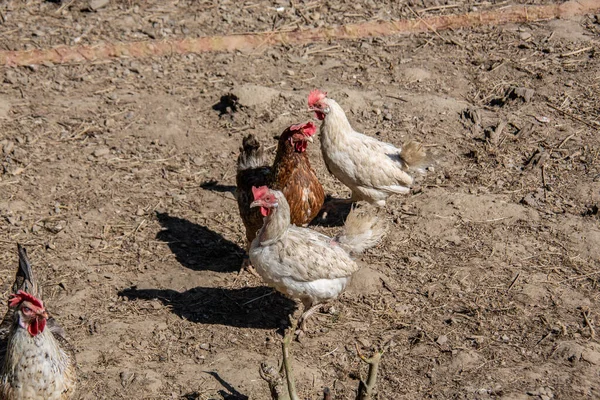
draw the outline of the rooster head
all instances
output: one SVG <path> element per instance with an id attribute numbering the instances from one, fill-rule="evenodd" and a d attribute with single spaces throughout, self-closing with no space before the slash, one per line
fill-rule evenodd
<path id="1" fill-rule="evenodd" d="M 308 123 L 292 125 L 281 135 L 280 140 L 289 141 L 289 144 L 294 147 L 295 152 L 305 152 L 308 144 L 307 142 L 313 142 L 312 136 L 316 133 L 316 128 L 315 124 L 311 122 L 306 122 Z"/>
<path id="2" fill-rule="evenodd" d="M 329 113 L 330 109 L 326 101 L 327 97 L 327 93 L 323 92 L 318 89 L 313 89 L 309 94 L 308 99 L 308 103 L 309 109 L 315 112 L 316 116 L 319 120 L 323 120 L 328 112 Z"/>
<path id="3" fill-rule="evenodd" d="M 278 202 L 276 197 L 274 193 L 267 186 L 255 187 L 253 185 L 252 189 L 254 200 L 250 205 L 251 208 L 256 207 L 260 207 L 261 215 L 265 217 L 271 214 L 272 210 L 278 206 Z"/>
<path id="4" fill-rule="evenodd" d="M 19 317 L 19 324 L 23 329 L 27 329 L 31 336 L 36 336 L 44 331 L 48 317 L 48 313 L 46 312 L 43 301 L 28 293 L 20 290 L 16 293 L 9 296 L 9 307 L 15 308 Z"/>

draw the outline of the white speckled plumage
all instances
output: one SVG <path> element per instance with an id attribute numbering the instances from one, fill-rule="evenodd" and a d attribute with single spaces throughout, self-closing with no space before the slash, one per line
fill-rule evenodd
<path id="1" fill-rule="evenodd" d="M 44 330 L 33 336 L 20 321 L 21 311 L 17 306 L 16 310 L 10 307 L 0 326 L 0 400 L 63 400 L 70 399 L 74 392 L 76 384 L 76 366 L 74 353 L 68 343 L 64 338 L 64 333 L 52 318 L 48 319 Z M 19 246 L 19 253 L 20 263 L 15 282 L 13 286 L 13 293 L 21 290 L 30 294 L 37 298 L 42 298 L 35 280 L 25 250 Z"/>
<path id="2" fill-rule="evenodd" d="M 385 233 L 385 224 L 375 216 L 360 215 L 356 209 L 352 211 L 342 232 L 334 239 L 310 229 L 290 225 L 289 207 L 282 193 L 277 191 L 270 191 L 277 200 L 277 205 L 265 219 L 263 227 L 252 243 L 249 254 L 250 259 L 258 274 L 272 287 L 290 297 L 300 299 L 306 307 L 337 298 L 344 290 L 352 275 L 359 267 L 350 254 L 356 254 L 376 244 Z"/>

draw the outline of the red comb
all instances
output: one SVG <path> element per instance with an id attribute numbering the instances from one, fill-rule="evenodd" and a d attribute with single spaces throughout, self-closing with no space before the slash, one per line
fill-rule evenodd
<path id="1" fill-rule="evenodd" d="M 267 186 L 255 187 L 253 185 L 252 190 L 254 197 L 254 199 L 255 201 L 260 199 L 265 195 L 266 195 L 269 190 Z"/>
<path id="2" fill-rule="evenodd" d="M 322 100 L 327 96 L 327 92 L 323 92 L 318 89 L 314 89 L 309 93 L 308 100 L 308 106 L 311 107 Z"/>
<path id="3" fill-rule="evenodd" d="M 15 294 L 11 294 L 9 298 L 9 306 L 15 308 L 24 301 L 27 301 L 33 305 L 40 308 L 44 308 L 43 302 L 39 299 L 30 294 L 20 290 Z"/>
<path id="4" fill-rule="evenodd" d="M 302 130 L 303 134 L 310 137 L 316 133 L 316 125 L 312 122 L 308 122 L 306 123 L 293 125 L 289 127 L 290 132 L 294 132 Z"/>

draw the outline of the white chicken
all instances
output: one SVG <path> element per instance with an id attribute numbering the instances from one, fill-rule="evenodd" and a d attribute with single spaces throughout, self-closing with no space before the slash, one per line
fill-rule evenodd
<path id="1" fill-rule="evenodd" d="M 344 291 L 352 276 L 359 268 L 352 257 L 375 245 L 385 234 L 385 222 L 374 216 L 362 214 L 357 209 L 353 209 L 347 218 L 342 232 L 334 239 L 310 229 L 295 226 L 290 224 L 290 209 L 285 197 L 281 192 L 263 186 L 258 188 L 253 187 L 254 201 L 250 207 L 261 207 L 261 213 L 265 216 L 263 226 L 251 245 L 249 253 L 250 260 L 256 271 L 266 283 L 287 296 L 301 300 L 305 309 L 300 319 L 300 329 L 305 331 L 305 321 L 322 303 L 336 298 Z"/>
<path id="2" fill-rule="evenodd" d="M 315 112 L 318 119 L 323 121 L 320 130 L 321 147 L 323 158 L 330 173 L 352 190 L 352 201 L 363 200 L 378 206 L 384 206 L 388 197 L 393 194 L 403 194 L 408 193 L 413 182 L 412 172 L 424 173 L 425 169 L 430 163 L 430 156 L 424 149 L 422 145 L 415 142 L 407 142 L 402 150 L 388 143 L 379 141 L 356 131 L 352 128 L 343 109 L 335 100 L 328 98 L 326 93 L 318 90 L 314 90 L 309 93 L 308 102 L 309 108 Z"/>

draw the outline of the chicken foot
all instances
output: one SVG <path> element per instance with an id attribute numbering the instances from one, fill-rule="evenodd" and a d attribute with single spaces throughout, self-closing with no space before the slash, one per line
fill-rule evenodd
<path id="1" fill-rule="evenodd" d="M 247 254 L 244 256 L 242 264 L 238 273 L 238 277 L 243 271 L 246 271 L 258 278 L 261 278 L 252 265 Z"/>
<path id="2" fill-rule="evenodd" d="M 296 334 L 305 333 L 306 331 L 306 320 L 318 310 L 321 306 L 321 304 L 311 305 L 311 303 L 306 302 L 303 302 L 304 306 L 304 311 L 298 320 L 299 329 L 297 331 L 296 329 Z"/>

